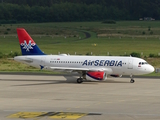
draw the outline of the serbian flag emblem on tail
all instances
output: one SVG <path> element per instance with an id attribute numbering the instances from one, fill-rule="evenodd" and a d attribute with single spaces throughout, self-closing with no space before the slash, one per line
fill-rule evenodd
<path id="1" fill-rule="evenodd" d="M 34 48 L 32 47 L 36 45 L 35 43 L 31 43 L 31 41 L 30 39 L 28 45 L 25 39 L 24 41 L 25 42 L 20 44 L 23 48 L 24 49 L 27 51 L 31 51 L 29 50 Z"/>

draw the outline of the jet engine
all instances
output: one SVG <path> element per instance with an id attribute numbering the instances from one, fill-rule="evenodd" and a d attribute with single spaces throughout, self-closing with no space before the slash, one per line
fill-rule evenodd
<path id="1" fill-rule="evenodd" d="M 87 72 L 86 77 L 87 80 L 96 81 L 102 81 L 107 79 L 107 74 L 105 72 L 101 71 L 100 72 L 98 71 L 94 71 L 90 72 Z"/>

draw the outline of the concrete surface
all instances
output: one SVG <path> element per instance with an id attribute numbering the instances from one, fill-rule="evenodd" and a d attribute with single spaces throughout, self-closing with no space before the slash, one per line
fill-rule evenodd
<path id="1" fill-rule="evenodd" d="M 130 83 L 130 78 L 110 78 L 106 81 L 102 82 L 85 82 L 81 84 L 76 84 L 76 76 L 70 76 L 42 75 L 6 75 L 0 74 L 0 120 L 22 120 L 26 119 L 33 120 L 43 120 L 62 119 L 95 120 L 160 120 L 160 79 L 135 78 L 135 83 Z"/>

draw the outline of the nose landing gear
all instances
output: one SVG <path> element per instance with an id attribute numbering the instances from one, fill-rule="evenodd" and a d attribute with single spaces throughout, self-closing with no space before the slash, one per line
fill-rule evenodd
<path id="1" fill-rule="evenodd" d="M 134 83 L 135 81 L 136 80 L 132 79 L 131 78 L 130 83 Z"/>
<path id="2" fill-rule="evenodd" d="M 130 79 L 130 83 L 134 83 L 135 81 L 132 76 L 133 75 L 130 75 L 131 81 Z"/>

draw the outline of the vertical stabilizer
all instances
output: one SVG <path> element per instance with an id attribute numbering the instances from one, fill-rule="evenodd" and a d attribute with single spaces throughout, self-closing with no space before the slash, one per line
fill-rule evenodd
<path id="1" fill-rule="evenodd" d="M 17 28 L 17 32 L 18 36 L 21 49 L 22 53 L 22 55 L 45 55 L 39 48 L 34 41 L 26 31 L 24 28 Z"/>

